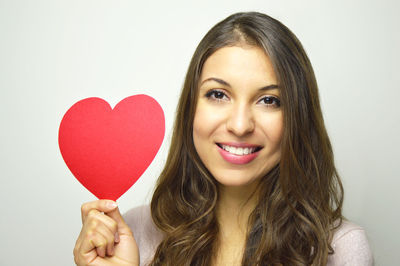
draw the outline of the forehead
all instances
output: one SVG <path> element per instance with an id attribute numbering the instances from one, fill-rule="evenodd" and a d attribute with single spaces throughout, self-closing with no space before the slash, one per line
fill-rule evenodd
<path id="1" fill-rule="evenodd" d="M 199 81 L 200 83 L 211 77 L 215 77 L 223 79 L 227 79 L 232 83 L 244 83 L 248 82 L 269 83 L 276 83 L 276 78 L 271 61 L 263 49 L 256 46 L 244 45 L 246 46 L 232 46 L 220 48 L 207 58 L 204 64 Z"/>

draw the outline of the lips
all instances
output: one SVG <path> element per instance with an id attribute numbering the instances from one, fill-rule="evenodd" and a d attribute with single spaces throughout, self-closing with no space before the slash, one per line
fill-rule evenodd
<path id="1" fill-rule="evenodd" d="M 258 156 L 259 152 L 262 148 L 262 146 L 240 143 L 215 143 L 217 144 L 219 153 L 220 153 L 224 160 L 230 163 L 235 164 L 245 164 L 249 163 L 253 160 Z"/>

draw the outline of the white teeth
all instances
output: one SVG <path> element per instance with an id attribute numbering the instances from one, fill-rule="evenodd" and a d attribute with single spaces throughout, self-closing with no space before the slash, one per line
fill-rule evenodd
<path id="1" fill-rule="evenodd" d="M 245 147 L 247 148 L 238 147 L 238 148 L 231 146 L 226 145 L 222 145 L 222 148 L 230 153 L 237 155 L 245 155 L 250 154 L 254 152 L 256 148 L 252 147 L 252 148 Z"/>

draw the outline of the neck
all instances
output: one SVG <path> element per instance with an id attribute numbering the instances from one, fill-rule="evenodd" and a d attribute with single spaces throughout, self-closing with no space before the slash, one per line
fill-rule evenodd
<path id="1" fill-rule="evenodd" d="M 254 209 L 257 203 L 257 196 L 255 191 L 256 185 L 252 185 L 244 187 L 227 187 L 219 184 L 219 191 L 218 200 L 216 208 L 216 215 L 219 226 L 219 232 L 217 246 L 218 251 L 214 255 L 212 265 L 240 265 L 245 247 L 248 221 L 249 216 Z"/>
<path id="2" fill-rule="evenodd" d="M 219 199 L 217 205 L 217 218 L 220 225 L 221 229 L 222 236 L 227 234 L 228 235 L 233 232 L 237 234 L 239 233 L 245 237 L 247 229 L 248 219 L 251 213 L 254 209 L 257 203 L 256 183 L 245 187 L 228 187 L 220 185 L 219 190 Z"/>

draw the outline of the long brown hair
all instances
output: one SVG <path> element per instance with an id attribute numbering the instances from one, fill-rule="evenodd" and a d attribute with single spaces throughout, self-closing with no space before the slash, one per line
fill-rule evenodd
<path id="1" fill-rule="evenodd" d="M 334 165 L 332 149 L 324 124 L 320 106 L 317 85 L 311 64 L 301 44 L 292 32 L 280 22 L 264 14 L 252 12 L 234 14 L 215 25 L 202 39 L 195 52 L 190 63 L 177 109 L 173 133 L 168 158 L 157 184 L 151 203 L 152 218 L 165 237 L 158 247 L 151 265 L 211 265 L 212 255 L 216 248 L 219 230 L 216 215 L 216 203 L 218 199 L 217 183 L 200 159 L 193 144 L 193 123 L 196 106 L 199 77 L 206 59 L 218 49 L 228 46 L 248 44 L 262 48 L 271 60 L 281 91 L 281 100 L 284 117 L 284 131 L 281 147 L 281 161 L 259 182 L 259 201 L 249 218 L 246 244 L 241 265 L 326 265 L 328 254 L 333 252 L 330 244 L 333 228 L 341 223 L 342 216 L 343 188 Z"/>

